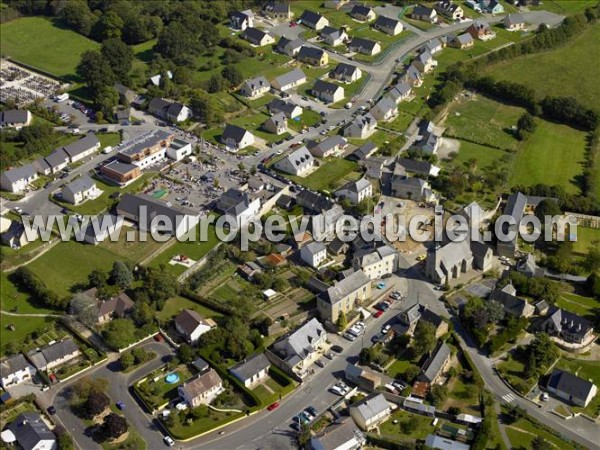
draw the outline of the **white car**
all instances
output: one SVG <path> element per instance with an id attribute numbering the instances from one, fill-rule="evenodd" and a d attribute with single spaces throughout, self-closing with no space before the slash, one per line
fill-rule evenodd
<path id="1" fill-rule="evenodd" d="M 173 439 L 169 436 L 165 436 L 164 435 L 163 440 L 167 446 L 171 447 L 174 446 L 175 443 Z"/>
<path id="2" fill-rule="evenodd" d="M 391 328 L 391 326 L 392 325 L 388 324 L 384 326 L 381 331 L 382 334 L 386 334 Z"/>
<path id="3" fill-rule="evenodd" d="M 337 385 L 335 385 L 330 388 L 330 391 L 336 394 L 336 395 L 343 396 L 345 395 L 345 392 Z"/>
<path id="4" fill-rule="evenodd" d="M 343 336 L 344 338 L 350 341 L 354 341 L 356 340 L 356 336 L 347 332 L 343 334 Z"/>

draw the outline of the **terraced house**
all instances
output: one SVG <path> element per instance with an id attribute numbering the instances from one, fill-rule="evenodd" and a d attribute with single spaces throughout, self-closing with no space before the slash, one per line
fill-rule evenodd
<path id="1" fill-rule="evenodd" d="M 335 325 L 337 322 L 341 313 L 343 313 L 347 315 L 363 302 L 371 298 L 371 279 L 361 270 L 356 271 L 327 289 L 327 290 L 317 296 L 317 310 L 322 320 L 331 325 Z"/>

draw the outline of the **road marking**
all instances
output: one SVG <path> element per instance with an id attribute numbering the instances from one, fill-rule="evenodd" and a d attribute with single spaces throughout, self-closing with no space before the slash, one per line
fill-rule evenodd
<path id="1" fill-rule="evenodd" d="M 514 394 L 510 393 L 505 395 L 502 398 L 505 402 L 510 403 L 516 400 L 516 396 Z"/>

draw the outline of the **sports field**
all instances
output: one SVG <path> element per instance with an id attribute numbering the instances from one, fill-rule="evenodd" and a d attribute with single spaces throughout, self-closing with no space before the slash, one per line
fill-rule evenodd
<path id="1" fill-rule="evenodd" d="M 2 54 L 32 67 L 37 68 L 54 76 L 77 80 L 76 67 L 80 60 L 80 55 L 87 50 L 99 48 L 99 44 L 73 31 L 55 26 L 51 19 L 40 17 L 24 17 L 0 25 L 0 33 L 2 37 L 0 47 Z"/>
<path id="2" fill-rule="evenodd" d="M 510 185 L 534 185 L 540 183 L 548 185 L 562 185 L 568 193 L 577 194 L 581 191 L 576 178 L 582 174 L 586 163 L 585 158 L 586 133 L 576 130 L 565 125 L 560 125 L 537 119 L 537 127 L 533 135 L 524 143 L 517 156 L 515 164 L 511 174 Z"/>
<path id="3" fill-rule="evenodd" d="M 560 48 L 547 52 L 512 59 L 493 65 L 486 73 L 499 80 L 506 80 L 521 83 L 535 90 L 539 98 L 549 95 L 556 96 L 571 96 L 576 98 L 583 104 L 589 107 L 598 109 L 598 98 L 600 98 L 600 84 L 598 80 L 600 73 L 600 65 L 594 62 L 592 55 L 598 55 L 598 42 L 600 42 L 600 24 L 596 24 L 574 40 Z"/>

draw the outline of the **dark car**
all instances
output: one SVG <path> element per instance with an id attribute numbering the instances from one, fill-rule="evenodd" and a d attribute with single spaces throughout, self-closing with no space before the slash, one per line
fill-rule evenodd
<path id="1" fill-rule="evenodd" d="M 338 353 L 341 353 L 343 350 L 344 349 L 340 346 L 338 345 L 334 345 L 330 347 L 331 351 Z"/>
<path id="2" fill-rule="evenodd" d="M 305 410 L 309 412 L 312 416 L 317 417 L 318 413 L 318 411 L 312 406 L 310 406 L 305 409 Z"/>
<path id="3" fill-rule="evenodd" d="M 52 415 L 56 414 L 57 410 L 56 410 L 55 406 L 52 405 L 47 408 L 47 410 L 48 414 Z"/>
<path id="4" fill-rule="evenodd" d="M 125 408 L 125 403 L 121 401 L 117 401 L 119 402 L 116 402 L 116 405 L 119 410 L 124 410 Z"/>

